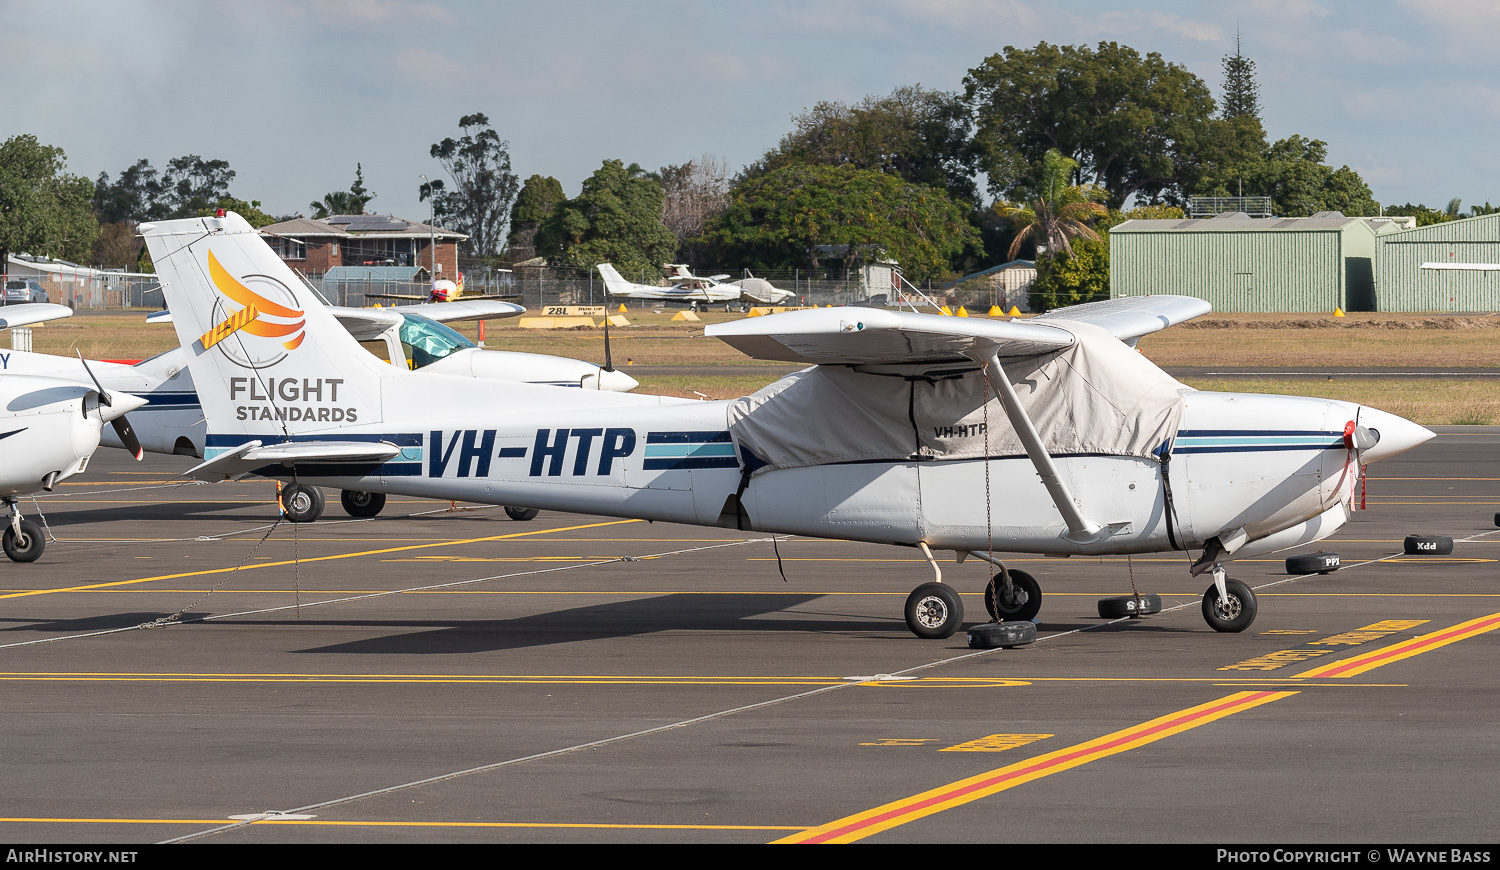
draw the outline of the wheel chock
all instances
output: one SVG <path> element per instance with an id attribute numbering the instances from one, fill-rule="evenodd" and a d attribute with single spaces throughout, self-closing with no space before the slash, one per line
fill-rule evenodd
<path id="1" fill-rule="evenodd" d="M 1101 599 L 1097 602 L 1098 615 L 1102 618 L 1111 619 L 1126 617 L 1139 617 L 1158 613 L 1162 611 L 1161 597 L 1155 593 L 1135 596 L 1126 596 Z"/>
<path id="2" fill-rule="evenodd" d="M 1037 639 L 1037 632 L 1035 624 L 1029 621 L 1017 621 L 997 623 L 993 622 L 976 625 L 967 630 L 967 646 L 972 649 L 1008 648 L 1034 643 Z"/>

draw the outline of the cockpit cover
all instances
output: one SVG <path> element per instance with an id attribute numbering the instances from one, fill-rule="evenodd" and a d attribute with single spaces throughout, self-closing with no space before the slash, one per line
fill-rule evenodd
<path id="1" fill-rule="evenodd" d="M 846 462 L 914 459 L 951 460 L 1024 455 L 1024 448 L 980 371 L 970 363 L 867 366 L 818 366 L 802 370 L 730 404 L 729 421 L 733 440 L 756 471 Z M 1177 429 L 1186 387 L 1100 327 L 1078 322 L 1055 321 L 1049 325 L 1070 331 L 1078 340 L 1068 349 L 1006 360 L 1003 369 L 1051 455 L 1151 456 Z"/>

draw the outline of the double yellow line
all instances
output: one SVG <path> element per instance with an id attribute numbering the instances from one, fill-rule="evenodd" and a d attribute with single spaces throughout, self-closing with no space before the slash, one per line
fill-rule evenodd
<path id="1" fill-rule="evenodd" d="M 852 843 L 873 835 L 1093 761 L 1133 749 L 1238 713 L 1292 696 L 1298 691 L 1244 691 L 1145 722 L 1095 739 L 919 793 L 782 838 L 776 843 Z M 1347 678 L 1500 628 L 1500 612 L 1295 674 L 1296 678 Z"/>

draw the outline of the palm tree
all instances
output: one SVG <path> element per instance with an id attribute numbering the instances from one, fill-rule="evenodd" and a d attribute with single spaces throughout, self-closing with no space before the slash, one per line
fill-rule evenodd
<path id="1" fill-rule="evenodd" d="M 1035 245 L 1039 254 L 1054 254 L 1060 251 L 1073 255 L 1069 238 L 1085 238 L 1098 241 L 1101 237 L 1085 223 L 1090 220 L 1108 215 L 1108 209 L 1102 204 L 1107 198 L 1107 192 L 1095 185 L 1071 185 L 1067 183 L 1078 163 L 1053 149 L 1044 155 L 1041 187 L 1030 203 L 1020 204 L 1004 201 L 995 203 L 993 209 L 998 216 L 1010 222 L 1019 231 L 1007 255 L 1015 260 L 1025 243 L 1030 242 Z"/>

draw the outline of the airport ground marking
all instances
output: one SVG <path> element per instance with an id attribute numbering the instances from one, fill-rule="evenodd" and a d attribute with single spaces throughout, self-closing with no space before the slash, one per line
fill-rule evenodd
<path id="1" fill-rule="evenodd" d="M 1296 675 L 1303 678 L 1337 678 L 1353 676 L 1500 628 L 1500 612 L 1470 620 L 1382 648 L 1316 667 Z"/>
<path id="2" fill-rule="evenodd" d="M 1249 691 L 1237 693 L 1173 713 L 1082 743 L 967 778 L 791 835 L 775 842 L 782 843 L 849 843 L 980 799 L 1014 787 L 1158 741 L 1238 713 L 1298 694 L 1294 691 Z"/>
<path id="3" fill-rule="evenodd" d="M 1219 671 L 1270 671 L 1336 653 L 1335 647 L 1360 645 L 1423 625 L 1430 620 L 1385 620 L 1350 631 L 1307 642 L 1303 647 L 1274 651 L 1233 664 L 1218 668 Z M 1324 647 L 1317 650 L 1311 647 Z"/>
<path id="4" fill-rule="evenodd" d="M 287 819 L 269 816 L 245 821 L 250 825 L 276 825 L 370 827 L 564 829 L 679 830 L 768 831 L 801 831 L 803 826 L 783 825 L 674 824 L 644 823 L 530 822 L 362 821 L 358 820 Z M 156 819 L 108 818 L 0 817 L 0 823 L 31 824 L 112 824 L 135 825 L 186 825 L 221 824 L 223 819 Z"/>
<path id="5" fill-rule="evenodd" d="M 518 572 L 362 594 L 348 594 L 335 598 L 197 617 L 183 618 L 181 610 L 172 614 L 172 618 L 129 626 L 1 644 L 0 650 L 179 625 L 186 625 L 295 610 L 374 599 L 389 596 L 431 591 L 519 577 L 525 577 L 630 561 L 637 561 L 769 541 L 769 538 L 751 538 L 732 543 L 724 543 L 635 557 L 614 557 L 597 561 L 574 563 L 530 571 Z M 300 564 L 296 561 L 242 566 L 239 570 L 282 564 Z M 166 579 L 208 572 L 192 572 L 155 579 Z M 610 525 L 623 522 L 643 522 L 639 520 L 622 520 L 593 525 Z M 496 536 L 474 540 L 494 540 L 512 536 Z M 538 530 L 522 534 L 543 534 L 550 530 Z M 316 557 L 305 562 L 337 557 Z M 69 589 L 50 590 L 50 592 L 77 591 Z M 0 599 L 19 595 L 0 595 Z M 121 584 L 98 584 L 107 587 Z M 144 581 L 122 581 L 127 583 Z"/>
<path id="6" fill-rule="evenodd" d="M 111 588 L 185 577 L 237 573 L 268 568 L 352 558 L 419 549 L 480 543 L 606 526 L 643 522 L 643 520 L 625 519 L 551 529 L 544 529 L 501 535 L 445 541 L 311 557 L 300 559 L 248 564 L 233 568 L 217 568 L 120 581 L 0 594 L 0 599 Z"/>

